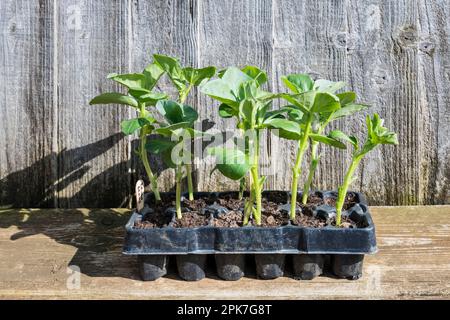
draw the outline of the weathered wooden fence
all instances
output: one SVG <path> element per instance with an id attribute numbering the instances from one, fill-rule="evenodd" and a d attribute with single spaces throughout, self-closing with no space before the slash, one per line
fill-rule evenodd
<path id="1" fill-rule="evenodd" d="M 0 5 L 0 201 L 1 206 L 112 207 L 128 204 L 126 199 L 140 170 L 134 171 L 137 161 L 132 152 L 134 141 L 118 133 L 121 119 L 131 116 L 131 111 L 123 107 L 88 106 L 89 99 L 102 91 L 116 88 L 104 76 L 110 72 L 140 71 L 156 52 L 178 56 L 183 63 L 195 66 L 217 65 L 221 66 L 254 64 L 267 70 L 271 78 L 269 89 L 281 91 L 280 76 L 287 73 L 304 72 L 333 80 L 344 80 L 366 102 L 374 106 L 367 112 L 378 112 L 385 118 L 388 126 L 398 132 L 400 145 L 396 147 L 384 147 L 370 154 L 362 164 L 353 187 L 366 193 L 373 204 L 433 204 L 450 202 L 450 2 L 446 0 L 392 0 L 388 1 L 358 0 L 309 1 L 305 0 L 184 0 L 174 1 L 152 0 L 1 0 Z M 290 189 L 290 170 L 294 156 L 293 144 L 277 149 L 265 148 L 264 159 L 270 170 L 266 189 Z M 349 153 L 323 147 L 320 168 L 315 180 L 316 188 L 335 188 L 342 179 Z M 221 130 L 232 129 L 233 125 L 218 117 L 217 103 L 194 91 L 190 101 L 199 111 L 201 117 Z M 235 186 L 217 174 L 209 176 L 210 164 L 198 164 L 194 182 L 199 190 L 226 189 Z M 359 130 L 363 124 L 363 114 L 332 125 L 348 132 Z M 161 184 L 166 190 L 172 187 L 171 172 L 159 166 Z M 274 137 L 268 136 L 268 145 L 272 145 Z M 160 88 L 168 88 L 167 81 Z"/>

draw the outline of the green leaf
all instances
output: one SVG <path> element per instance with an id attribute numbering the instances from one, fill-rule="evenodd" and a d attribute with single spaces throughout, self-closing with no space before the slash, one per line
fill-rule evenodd
<path id="1" fill-rule="evenodd" d="M 185 104 L 183 105 L 182 106 L 183 115 L 182 118 L 183 122 L 189 122 L 193 123 L 194 122 L 198 119 L 198 115 L 197 111 L 190 106 Z"/>
<path id="2" fill-rule="evenodd" d="M 256 123 L 258 124 L 262 124 L 266 118 L 267 112 L 268 114 L 268 110 L 271 106 L 272 104 L 270 101 L 266 103 L 259 103 L 260 106 L 257 108 L 256 117 Z"/>
<path id="3" fill-rule="evenodd" d="M 154 154 L 159 154 L 167 150 L 172 150 L 172 149 L 176 144 L 176 142 L 168 139 L 159 138 L 161 139 L 155 139 L 147 142 L 146 145 L 146 149 L 150 152 Z"/>
<path id="4" fill-rule="evenodd" d="M 143 72 L 145 79 L 144 88 L 150 90 L 154 88 L 160 78 L 164 73 L 164 71 L 159 65 L 154 62 L 153 62 L 146 67 Z"/>
<path id="5" fill-rule="evenodd" d="M 286 110 L 288 117 L 289 120 L 299 123 L 304 123 L 307 117 L 303 116 L 305 115 L 301 110 L 287 106 L 282 109 L 286 109 Z"/>
<path id="6" fill-rule="evenodd" d="M 249 162 L 248 157 L 241 151 L 237 149 L 226 148 L 220 147 L 208 148 L 208 154 L 216 156 L 216 167 L 212 170 L 218 169 L 224 176 L 229 178 L 233 180 L 239 180 L 245 176 L 249 170 L 251 166 Z"/>
<path id="7" fill-rule="evenodd" d="M 337 94 L 336 95 L 339 99 L 342 107 L 348 104 L 353 102 L 356 98 L 356 93 L 354 92 L 348 91 L 350 92 L 345 92 Z"/>
<path id="8" fill-rule="evenodd" d="M 238 103 L 235 96 L 232 91 L 232 90 L 226 82 L 221 79 L 215 79 L 217 80 L 210 81 L 201 87 L 201 92 L 209 96 L 214 99 L 233 107 L 238 107 Z"/>
<path id="9" fill-rule="evenodd" d="M 245 82 L 252 81 L 253 79 L 245 73 L 239 69 L 235 67 L 229 67 L 223 74 L 221 78 L 228 86 L 234 94 L 234 96 L 238 96 L 240 86 Z"/>
<path id="10" fill-rule="evenodd" d="M 156 108 L 161 115 L 170 123 L 168 124 L 173 124 L 182 122 L 182 108 L 180 104 L 174 101 L 170 100 L 161 100 L 156 104 Z"/>
<path id="11" fill-rule="evenodd" d="M 137 73 L 125 74 L 120 74 L 112 73 L 107 76 L 107 78 L 115 81 L 127 87 L 127 88 L 138 87 L 145 87 L 145 79 L 146 81 L 144 74 Z"/>
<path id="12" fill-rule="evenodd" d="M 145 118 L 139 117 L 141 118 L 136 118 L 128 120 L 125 120 L 121 122 L 121 126 L 122 132 L 126 135 L 130 135 L 132 134 L 139 129 L 147 125 L 149 125 L 155 122 L 155 119 L 154 119 L 150 117 Z"/>
<path id="13" fill-rule="evenodd" d="M 340 108 L 340 105 L 339 98 L 332 94 L 323 92 L 317 92 L 315 96 L 313 105 L 311 109 L 311 112 L 316 112 L 320 113 L 325 112 L 331 112 L 336 110 Z"/>
<path id="14" fill-rule="evenodd" d="M 265 91 L 258 88 L 255 98 L 260 101 L 264 101 L 271 100 L 278 98 L 279 98 L 283 95 L 281 94 L 277 94 Z"/>
<path id="15" fill-rule="evenodd" d="M 345 141 L 349 142 L 356 148 L 358 148 L 358 142 L 357 138 L 353 136 L 349 136 L 339 130 L 333 130 L 327 135 L 331 138 L 337 140 Z"/>
<path id="16" fill-rule="evenodd" d="M 191 107 L 187 105 L 180 104 L 174 101 L 170 100 L 160 100 L 156 105 L 157 110 L 159 111 L 170 124 L 174 124 L 183 122 L 187 122 L 191 123 L 195 122 L 198 118 L 198 113 Z"/>
<path id="17" fill-rule="evenodd" d="M 313 88 L 314 83 L 310 76 L 306 74 L 290 74 L 292 75 L 284 76 L 281 78 L 286 87 L 293 91 L 296 94 L 312 90 Z"/>
<path id="18" fill-rule="evenodd" d="M 398 144 L 398 140 L 396 132 L 389 131 L 386 127 L 383 127 L 383 119 L 381 119 L 379 115 L 375 113 L 372 118 L 368 114 L 366 117 L 367 131 L 367 138 L 363 146 L 359 152 L 353 155 L 353 157 L 360 157 L 364 155 L 375 148 L 378 144 L 391 144 L 395 145 Z"/>
<path id="19" fill-rule="evenodd" d="M 222 78 L 224 74 L 227 70 L 226 68 L 224 69 L 222 69 L 217 72 L 217 76 L 220 78 Z"/>
<path id="20" fill-rule="evenodd" d="M 299 96 L 292 95 L 288 94 L 281 94 L 281 97 L 290 103 L 295 107 L 305 114 L 308 114 L 310 111 L 305 105 L 298 100 Z"/>
<path id="21" fill-rule="evenodd" d="M 161 157 L 163 161 L 163 162 L 167 167 L 172 168 L 176 168 L 177 166 L 172 160 L 172 149 L 168 149 L 166 150 L 161 152 Z"/>
<path id="22" fill-rule="evenodd" d="M 263 188 L 263 184 L 264 184 L 267 178 L 266 176 L 261 176 L 259 180 L 259 184 L 261 189 Z"/>
<path id="23" fill-rule="evenodd" d="M 158 101 L 167 99 L 168 97 L 167 95 L 163 93 L 158 93 L 151 92 L 143 94 L 137 98 L 139 99 L 138 100 L 143 103 L 146 103 L 146 105 L 152 106 L 156 105 Z"/>
<path id="24" fill-rule="evenodd" d="M 331 116 L 331 120 L 339 119 L 340 118 L 351 115 L 355 113 L 365 109 L 369 107 L 368 105 L 360 104 L 355 104 L 351 103 L 342 107 L 334 112 Z"/>
<path id="25" fill-rule="evenodd" d="M 384 120 L 380 118 L 378 114 L 374 114 L 372 118 L 367 114 L 366 121 L 368 129 L 368 139 L 374 144 L 398 144 L 398 140 L 397 135 L 393 132 L 388 131 L 387 127 L 383 127 Z"/>
<path id="26" fill-rule="evenodd" d="M 183 69 L 184 76 L 187 81 L 191 84 L 197 86 L 199 86 L 204 80 L 212 78 L 215 74 L 216 70 L 213 66 L 203 68 L 199 69 L 195 69 L 191 67 L 187 67 Z"/>
<path id="27" fill-rule="evenodd" d="M 238 111 L 232 107 L 224 103 L 219 106 L 219 115 L 223 118 L 230 118 L 238 115 Z"/>
<path id="28" fill-rule="evenodd" d="M 97 96 L 91 100 L 89 104 L 91 105 L 100 104 L 122 104 L 131 106 L 136 108 L 138 107 L 138 103 L 135 98 L 131 97 L 133 96 L 126 95 L 119 93 L 113 92 L 109 92 L 111 93 L 105 93 L 98 96 Z"/>
<path id="29" fill-rule="evenodd" d="M 280 108 L 282 109 L 273 110 L 265 112 L 264 115 L 263 122 L 270 119 L 276 118 L 280 118 L 285 119 L 284 114 L 288 112 L 287 108 Z"/>
<path id="30" fill-rule="evenodd" d="M 178 60 L 172 57 L 167 56 L 163 55 L 155 54 L 153 56 L 156 62 L 169 76 L 178 91 L 182 90 L 186 87 L 185 83 L 186 79 L 185 79 L 183 70 Z"/>
<path id="31" fill-rule="evenodd" d="M 154 105 L 160 100 L 166 99 L 167 97 L 168 96 L 164 93 L 160 93 L 152 92 L 150 90 L 143 88 L 130 88 L 129 90 L 129 94 L 131 95 L 135 98 L 141 103 L 146 103 L 146 105 Z"/>
<path id="32" fill-rule="evenodd" d="M 130 88 L 129 89 L 129 94 L 136 98 L 137 98 L 145 94 L 150 93 L 151 93 L 151 91 L 147 89 L 140 87 L 132 87 Z"/>
<path id="33" fill-rule="evenodd" d="M 346 86 L 346 82 L 335 82 L 323 79 L 319 79 L 314 82 L 314 90 L 331 93 L 335 93 L 338 90 Z"/>
<path id="34" fill-rule="evenodd" d="M 169 137 L 176 132 L 175 131 L 181 128 L 186 129 L 184 128 L 189 128 L 193 125 L 192 124 L 191 122 L 179 122 L 181 123 L 176 123 L 171 125 L 163 126 L 160 127 L 155 129 L 155 132 L 164 136 Z"/>
<path id="35" fill-rule="evenodd" d="M 327 144 L 341 149 L 346 149 L 346 148 L 345 144 L 340 141 L 335 139 L 331 137 L 318 134 L 310 134 L 309 136 L 312 140 Z"/>
<path id="36" fill-rule="evenodd" d="M 397 145 L 399 144 L 397 135 L 394 133 L 387 135 L 382 137 L 381 142 L 383 144 L 388 144 Z"/>
<path id="37" fill-rule="evenodd" d="M 239 116 L 251 127 L 255 125 L 256 123 L 256 116 L 258 109 L 257 111 L 256 103 L 255 103 L 251 100 L 244 100 L 240 103 L 239 110 Z"/>
<path id="38" fill-rule="evenodd" d="M 258 94 L 258 86 L 257 82 L 252 80 L 252 81 L 245 82 L 240 85 L 238 92 L 239 101 L 242 101 L 246 99 L 256 99 L 256 98 Z"/>
<path id="39" fill-rule="evenodd" d="M 300 140 L 302 136 L 300 125 L 296 122 L 285 119 L 277 118 L 272 118 L 265 121 L 264 124 L 267 128 L 272 129 L 278 129 L 278 136 L 279 136 L 286 139 L 293 140 Z"/>
<path id="40" fill-rule="evenodd" d="M 267 82 L 268 79 L 267 76 L 266 72 L 265 72 L 254 66 L 245 66 L 242 70 L 242 71 L 257 82 L 259 86 L 260 86 Z"/>

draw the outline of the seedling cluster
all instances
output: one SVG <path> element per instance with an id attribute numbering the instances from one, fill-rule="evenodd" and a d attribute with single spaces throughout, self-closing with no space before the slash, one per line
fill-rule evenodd
<path id="1" fill-rule="evenodd" d="M 322 79 L 314 80 L 307 74 L 293 74 L 281 77 L 288 92 L 274 93 L 262 89 L 268 80 L 267 73 L 252 65 L 243 68 L 229 67 L 216 73 L 216 68 L 211 66 L 199 69 L 181 66 L 177 59 L 162 55 L 154 55 L 154 61 L 140 73 L 126 74 L 111 74 L 107 77 L 128 89 L 126 93 L 111 92 L 102 94 L 91 100 L 90 104 L 120 104 L 127 105 L 137 110 L 137 118 L 122 121 L 122 131 L 129 136 L 138 132 L 140 141 L 136 153 L 142 161 L 157 202 L 161 200 L 156 178 L 148 160 L 148 152 L 160 155 L 166 165 L 175 170 L 176 202 L 177 219 L 181 219 L 181 193 L 183 176 L 187 178 L 189 200 L 193 200 L 192 165 L 192 151 L 190 141 L 205 134 L 194 129 L 194 124 L 198 119 L 198 112 L 185 102 L 192 88 L 198 85 L 200 92 L 219 102 L 218 111 L 221 117 L 235 119 L 239 136 L 234 141 L 233 147 L 217 146 L 208 148 L 208 153 L 216 158 L 215 170 L 220 171 L 227 178 L 240 181 L 240 196 L 247 187 L 249 195 L 245 200 L 243 225 L 247 224 L 252 216 L 257 225 L 261 225 L 262 195 L 266 178 L 260 174 L 260 153 L 262 130 L 269 130 L 284 139 L 297 141 L 296 159 L 292 169 L 290 220 L 296 220 L 298 185 L 306 152 L 310 152 L 309 170 L 302 194 L 301 203 L 306 204 L 315 172 L 319 164 L 318 144 L 323 144 L 345 150 L 349 144 L 353 149 L 352 158 L 344 180 L 338 188 L 338 196 L 336 202 L 336 225 L 340 226 L 344 201 L 358 165 L 366 154 L 381 144 L 398 144 L 396 134 L 383 127 L 383 122 L 377 114 L 367 117 L 367 138 L 361 146 L 356 137 L 337 130 L 326 131 L 328 126 L 334 120 L 346 117 L 365 109 L 367 105 L 356 102 L 356 93 L 342 90 L 346 84 Z M 174 100 L 166 93 L 153 90 L 163 74 L 167 74 L 179 94 Z M 285 103 L 278 109 L 273 109 L 273 102 L 277 99 Z M 155 139 L 147 140 L 150 134 L 157 135 Z"/>

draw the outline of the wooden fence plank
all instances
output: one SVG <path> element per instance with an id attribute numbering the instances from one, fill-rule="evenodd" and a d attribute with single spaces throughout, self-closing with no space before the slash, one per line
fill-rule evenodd
<path id="1" fill-rule="evenodd" d="M 276 76 L 273 80 L 277 91 L 288 91 L 281 83 L 280 77 L 292 73 L 308 73 L 314 78 L 324 78 L 336 81 L 347 81 L 349 71 L 346 67 L 346 46 L 341 44 L 339 40 L 345 34 L 347 14 L 345 10 L 345 1 L 322 2 L 318 1 L 274 1 L 275 22 L 274 27 L 274 66 Z M 338 184 L 342 181 L 347 153 L 333 148 L 320 146 L 321 159 L 314 178 L 313 189 L 336 189 Z M 281 189 L 289 189 L 291 181 L 291 169 L 295 161 L 297 144 L 281 140 L 282 152 L 279 158 L 282 165 L 277 176 Z M 309 158 L 305 156 L 302 175 L 299 184 L 299 189 L 301 189 L 308 173 Z M 345 125 L 342 121 L 336 121 L 330 125 L 330 129 L 343 129 Z"/>
<path id="2" fill-rule="evenodd" d="M 268 76 L 272 77 L 272 64 L 271 60 L 272 44 L 272 25 L 271 0 L 260 0 L 237 2 L 226 2 L 218 0 L 207 0 L 200 2 L 199 31 L 199 60 L 201 65 L 215 65 L 220 69 L 231 66 L 242 67 L 246 65 L 254 65 L 268 71 Z M 223 177 L 217 171 L 209 176 L 214 164 L 210 161 L 198 165 L 198 186 L 201 191 L 214 190 L 237 190 L 238 183 Z M 232 120 L 220 118 L 218 114 L 219 103 L 201 94 L 199 97 L 200 117 L 215 125 L 215 129 L 223 132 L 235 130 L 235 124 Z M 263 157 L 263 161 L 269 159 L 266 153 Z"/>
<path id="3" fill-rule="evenodd" d="M 0 94 L 0 206 L 18 206 L 47 207 L 55 205 L 55 201 L 53 185 L 57 180 L 55 145 L 53 138 L 56 127 L 54 103 L 54 69 L 53 65 L 54 37 L 53 31 L 54 21 L 53 1 L 4 0 L 0 2 L 0 30 L 0 61 L 1 66 L 0 79 L 2 86 Z"/>
<path id="4" fill-rule="evenodd" d="M 130 23 L 132 32 L 132 41 L 130 45 L 130 69 L 138 72 L 154 59 L 152 55 L 156 53 L 169 55 L 180 59 L 181 65 L 197 67 L 198 63 L 197 54 L 198 50 L 197 35 L 198 37 L 197 22 L 198 2 L 193 0 L 185 1 L 181 0 L 171 1 L 149 1 L 140 0 L 132 2 Z M 174 172 L 164 166 L 158 157 L 150 157 L 150 163 L 159 175 L 158 183 L 161 190 L 168 191 L 174 187 Z M 170 94 L 173 99 L 177 99 L 176 92 L 167 76 L 163 76 L 156 89 Z M 147 180 L 139 158 L 132 154 L 132 167 L 136 169 L 137 173 L 135 177 L 141 177 Z M 192 90 L 186 102 L 198 108 L 196 101 L 196 90 Z"/>
<path id="5" fill-rule="evenodd" d="M 88 106 L 89 99 L 100 92 L 119 88 L 104 78 L 108 72 L 139 72 L 151 59 L 151 54 L 157 52 L 178 56 L 186 64 L 200 67 L 212 64 L 221 67 L 252 64 L 267 70 L 271 79 L 267 88 L 276 91 L 286 90 L 281 86 L 280 75 L 293 72 L 309 72 L 314 76 L 347 81 L 351 90 L 357 91 L 361 101 L 374 105 L 366 112 L 334 123 L 331 127 L 354 133 L 364 127 L 364 114 L 379 112 L 386 120 L 386 124 L 399 133 L 400 145 L 382 147 L 370 153 L 360 166 L 353 188 L 366 193 L 371 204 L 427 204 L 450 203 L 450 120 L 450 95 L 448 88 L 450 77 L 450 2 L 443 0 L 362 1 L 350 0 L 328 1 L 257 0 L 226 2 L 214 0 L 165 2 L 153 0 L 77 1 L 73 0 L 32 2 L 20 1 L 2 1 L 0 65 L 5 72 L 0 75 L 4 85 L 0 96 L 0 170 L 0 206 L 104 207 L 126 205 L 130 187 L 143 172 L 132 151 L 137 141 L 120 134 L 120 121 L 133 115 L 126 107 Z M 291 169 L 295 154 L 295 145 L 268 134 L 262 155 L 267 189 L 290 189 Z M 315 178 L 315 188 L 335 189 L 342 180 L 351 153 L 323 147 L 321 164 Z M 234 122 L 218 117 L 216 102 L 194 91 L 188 101 L 198 109 L 205 129 L 213 123 L 218 131 L 235 130 Z M 209 176 L 213 164 L 198 163 L 194 181 L 199 190 L 219 190 L 236 189 L 238 185 L 215 173 Z M 156 157 L 151 162 L 161 174 L 159 181 L 163 191 L 173 187 L 173 172 L 165 169 Z M 166 78 L 158 89 L 172 92 Z"/>
<path id="6" fill-rule="evenodd" d="M 421 154 L 420 171 L 421 186 L 418 195 L 422 203 L 450 203 L 450 114 L 450 97 L 448 91 L 448 86 L 450 79 L 450 19 L 450 7 L 446 0 L 432 2 L 424 1 L 419 1 L 419 41 L 418 45 L 419 53 L 418 58 L 420 83 L 419 92 L 420 107 L 418 111 L 419 119 L 418 124 L 419 128 L 419 152 Z"/>
<path id="7" fill-rule="evenodd" d="M 356 64 L 363 62 L 363 68 L 355 68 L 364 74 L 364 78 L 357 78 L 358 82 L 354 81 L 355 87 L 362 84 L 364 90 L 362 96 L 373 106 L 366 113 L 378 112 L 386 121 L 386 125 L 398 133 L 399 143 L 398 147 L 384 146 L 368 154 L 361 167 L 359 184 L 362 191 L 370 193 L 370 201 L 374 204 L 414 204 L 419 203 L 418 195 L 419 187 L 419 161 L 418 142 L 420 138 L 418 134 L 418 112 L 419 104 L 418 100 L 417 27 L 417 3 L 409 1 L 387 1 L 379 4 L 364 3 L 359 7 L 353 7 L 358 11 L 348 15 L 355 18 L 354 25 L 358 24 L 370 32 L 359 31 L 362 43 L 360 48 L 355 54 L 360 60 L 351 61 Z"/>
<path id="8" fill-rule="evenodd" d="M 128 11 L 127 1 L 86 1 L 65 0 L 58 2 L 58 24 L 56 28 L 58 47 L 57 63 L 58 67 L 58 169 L 59 179 L 57 188 L 60 207 L 77 207 L 81 206 L 100 207 L 108 203 L 122 206 L 129 190 L 128 162 L 129 144 L 120 132 L 120 121 L 128 116 L 129 112 L 126 106 L 89 106 L 90 99 L 103 92 L 121 90 L 105 77 L 109 72 L 123 72 L 128 65 L 127 23 Z"/>

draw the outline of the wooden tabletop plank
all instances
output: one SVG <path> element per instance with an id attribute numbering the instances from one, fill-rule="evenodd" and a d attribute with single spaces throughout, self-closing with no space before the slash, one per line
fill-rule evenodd
<path id="1" fill-rule="evenodd" d="M 9 209 L 0 211 L 0 298 L 19 299 L 23 298 L 40 299 L 199 299 L 334 299 L 338 298 L 355 299 L 409 299 L 413 298 L 450 299 L 450 206 L 411 206 L 407 207 L 370 207 L 376 226 L 379 253 L 366 257 L 363 277 L 355 281 L 344 280 L 327 277 L 319 277 L 311 281 L 297 281 L 288 277 L 271 280 L 258 280 L 252 275 L 235 282 L 220 281 L 212 271 L 206 279 L 194 283 L 182 281 L 175 274 L 152 282 L 139 281 L 136 258 L 121 255 L 125 223 L 131 214 L 126 209 L 73 209 L 69 210 L 47 209 Z M 68 265 L 79 267 L 80 273 L 68 269 Z"/>

